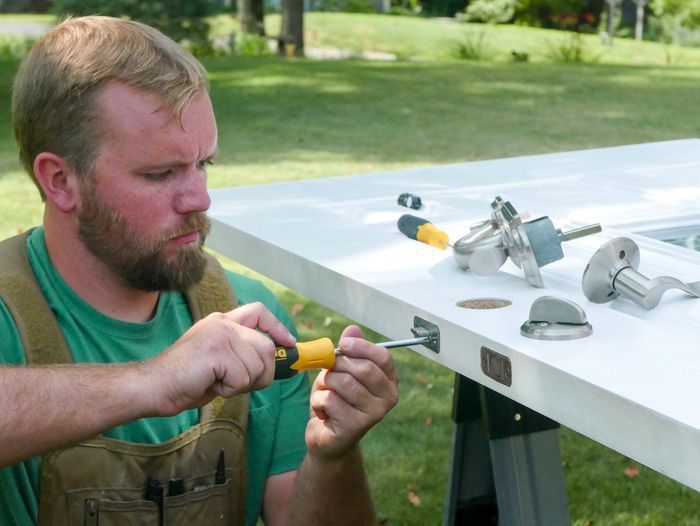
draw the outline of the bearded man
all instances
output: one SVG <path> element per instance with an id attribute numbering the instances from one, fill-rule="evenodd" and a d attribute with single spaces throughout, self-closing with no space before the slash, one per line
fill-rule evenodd
<path id="1" fill-rule="evenodd" d="M 131 21 L 99 16 L 69 19 L 44 36 L 22 62 L 13 86 L 13 122 L 22 162 L 44 201 L 43 225 L 0 243 L 0 390 L 4 402 L 0 411 L 0 523 L 4 525 L 115 524 L 256 524 L 260 517 L 267 524 L 372 524 L 374 515 L 357 442 L 397 403 L 397 377 L 389 351 L 364 340 L 358 327 L 347 327 L 338 345 L 343 353 L 332 370 L 321 372 L 311 387 L 305 374 L 273 382 L 275 347 L 294 345 L 296 333 L 288 315 L 269 291 L 259 282 L 225 271 L 202 250 L 208 230 L 207 170 L 217 153 L 217 129 L 203 66 L 190 54 L 153 28 Z"/>

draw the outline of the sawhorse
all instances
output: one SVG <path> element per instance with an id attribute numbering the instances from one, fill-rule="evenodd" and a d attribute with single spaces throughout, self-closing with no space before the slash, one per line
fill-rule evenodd
<path id="1" fill-rule="evenodd" d="M 570 523 L 558 435 L 558 423 L 461 375 L 456 374 L 453 404 L 453 418 L 455 426 L 444 526 L 479 525 L 518 526 L 568 526 Z"/>

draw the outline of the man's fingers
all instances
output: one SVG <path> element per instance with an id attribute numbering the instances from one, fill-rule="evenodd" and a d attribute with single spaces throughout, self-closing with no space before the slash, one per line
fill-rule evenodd
<path id="1" fill-rule="evenodd" d="M 360 331 L 360 336 L 349 336 L 357 333 L 351 330 L 352 326 L 343 332 L 338 347 L 343 355 L 349 358 L 365 359 L 374 363 L 383 371 L 387 378 L 393 382 L 398 382 L 398 375 L 395 369 L 392 356 L 389 350 L 362 339 Z M 342 363 L 340 356 L 336 364 Z M 338 365 L 333 369 L 338 370 Z"/>
<path id="2" fill-rule="evenodd" d="M 269 335 L 272 340 L 284 346 L 289 347 L 295 344 L 295 339 L 284 324 L 277 319 L 261 302 L 256 302 L 241 306 L 227 313 L 226 316 L 237 323 L 251 329 L 256 329 Z"/>
<path id="3" fill-rule="evenodd" d="M 248 390 L 255 390 L 267 386 L 272 382 L 274 375 L 274 368 L 275 344 L 267 337 L 258 331 L 239 325 L 231 333 L 229 353 L 233 355 L 248 375 Z"/>
<path id="4" fill-rule="evenodd" d="M 275 344 L 263 333 L 234 321 L 229 313 L 213 313 L 197 323 L 166 351 L 160 356 L 158 361 L 169 365 L 166 371 L 174 384 L 175 397 L 187 407 L 197 403 L 200 398 L 206 398 L 213 393 L 224 396 L 261 389 L 271 384 L 274 376 L 274 364 Z"/>
<path id="5" fill-rule="evenodd" d="M 341 335 L 341 340 L 346 337 L 362 338 L 363 336 L 362 330 L 358 326 L 354 325 L 350 325 L 344 329 Z"/>
<path id="6" fill-rule="evenodd" d="M 322 388 L 333 390 L 350 405 L 366 413 L 383 413 L 395 406 L 398 401 L 398 392 L 396 383 L 389 380 L 380 368 L 371 362 L 364 360 L 346 360 L 328 373 L 323 382 Z"/>

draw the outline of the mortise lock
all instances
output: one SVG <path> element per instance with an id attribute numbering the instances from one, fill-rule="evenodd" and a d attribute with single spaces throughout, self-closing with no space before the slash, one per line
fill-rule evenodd
<path id="1" fill-rule="evenodd" d="M 564 258 L 561 243 L 600 232 L 602 227 L 597 223 L 565 232 L 556 228 L 550 218 L 546 216 L 525 222 L 523 214 L 519 214 L 510 202 L 497 195 L 491 205 L 491 218 L 470 226 L 470 232 L 455 242 L 453 246 L 453 254 L 460 268 L 481 275 L 494 274 L 510 258 L 512 262 L 523 270 L 526 280 L 533 286 L 542 288 L 544 285 L 539 268 Z"/>

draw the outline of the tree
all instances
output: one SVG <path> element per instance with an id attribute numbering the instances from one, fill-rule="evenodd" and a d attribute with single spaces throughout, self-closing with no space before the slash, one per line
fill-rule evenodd
<path id="1" fill-rule="evenodd" d="M 242 32 L 261 36 L 265 36 L 264 19 L 264 0 L 237 0 L 238 16 Z"/>
<path id="2" fill-rule="evenodd" d="M 613 38 L 615 30 L 615 19 L 617 3 L 617 0 L 606 0 L 608 7 L 608 41 L 611 46 L 613 43 Z"/>
<path id="3" fill-rule="evenodd" d="M 635 33 L 635 38 L 637 41 L 641 41 L 643 37 L 644 13 L 647 0 L 634 0 L 636 7 Z"/>
<path id="4" fill-rule="evenodd" d="M 279 41 L 279 52 L 284 56 L 291 56 L 300 57 L 304 56 L 303 20 L 304 6 L 304 0 L 282 0 L 282 20 Z"/>
<path id="5" fill-rule="evenodd" d="M 209 40 L 210 25 L 206 17 L 214 13 L 218 6 L 209 0 L 170 0 L 166 2 L 140 2 L 132 0 L 92 0 L 88 2 L 84 0 L 54 0 L 53 11 L 60 15 L 71 15 L 78 16 L 98 13 L 105 15 L 118 17 L 125 16 L 133 20 L 140 21 L 158 29 L 176 41 L 188 47 L 194 54 L 205 55 L 212 52 L 212 46 Z"/>

